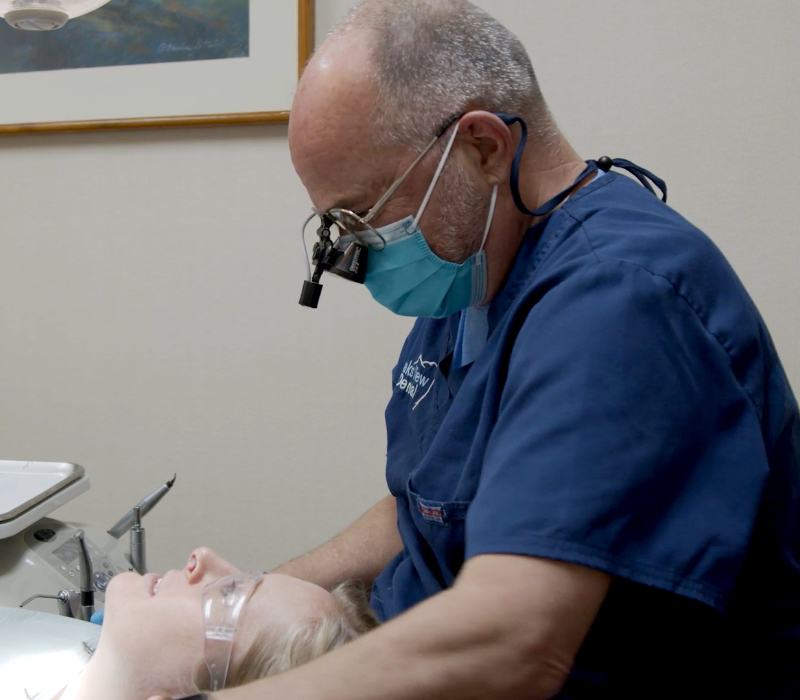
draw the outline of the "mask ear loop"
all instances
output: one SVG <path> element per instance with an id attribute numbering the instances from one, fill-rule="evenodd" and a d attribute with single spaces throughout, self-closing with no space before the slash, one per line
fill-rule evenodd
<path id="1" fill-rule="evenodd" d="M 414 226 L 416 227 L 421 219 L 423 213 L 431 197 L 448 158 L 458 132 L 458 125 L 457 123 L 447 144 L 444 152 L 435 172 L 431 183 L 416 215 L 414 219 Z"/>
<path id="2" fill-rule="evenodd" d="M 479 251 L 483 250 L 493 221 L 499 190 L 499 185 L 496 183 L 493 187 L 489 208 L 488 216 Z"/>
<path id="3" fill-rule="evenodd" d="M 499 185 L 495 184 L 493 187 L 486 224 L 481 243 L 478 253 L 484 250 L 490 229 L 493 221 L 499 190 Z M 482 265 L 482 273 L 485 285 L 487 282 L 486 257 L 484 254 Z M 482 305 L 486 294 L 486 288 L 485 288 L 481 299 L 475 300 L 477 305 Z"/>
<path id="4" fill-rule="evenodd" d="M 389 188 L 371 208 L 363 219 L 363 222 L 368 223 L 380 212 L 386 203 L 403 183 L 410 173 L 435 144 L 439 137 L 437 134 L 424 148 L 402 174 Z"/>

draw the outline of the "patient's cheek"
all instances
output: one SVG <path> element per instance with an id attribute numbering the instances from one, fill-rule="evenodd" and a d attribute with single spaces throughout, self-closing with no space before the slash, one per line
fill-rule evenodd
<path id="1" fill-rule="evenodd" d="M 108 584 L 106 591 L 106 597 L 114 597 L 114 596 L 119 588 L 124 585 L 125 579 L 129 577 L 131 572 L 127 572 L 118 574 L 113 577 Z"/>
<path id="2" fill-rule="evenodd" d="M 114 576 L 110 581 L 106 590 L 106 607 L 112 607 L 127 599 L 134 597 L 139 591 L 140 588 L 144 590 L 142 586 L 142 577 L 135 573 L 131 572 L 126 572 Z"/>
<path id="3" fill-rule="evenodd" d="M 132 644 L 138 644 L 140 639 L 159 624 L 159 615 L 153 616 L 151 610 L 153 600 L 144 589 L 142 577 L 134 573 L 124 573 L 112 578 L 106 591 L 103 636 L 107 639 L 115 639 L 114 644 L 127 647 Z"/>
<path id="4" fill-rule="evenodd" d="M 111 579 L 107 587 L 105 597 L 105 607 L 104 626 L 119 616 L 121 606 L 128 596 L 126 594 L 127 583 L 125 579 L 126 574 L 120 574 Z"/>

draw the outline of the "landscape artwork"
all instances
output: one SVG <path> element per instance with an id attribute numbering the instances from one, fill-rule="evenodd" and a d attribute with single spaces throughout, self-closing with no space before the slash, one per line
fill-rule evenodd
<path id="1" fill-rule="evenodd" d="M 61 30 L 36 32 L 16 30 L 0 19 L 0 74 L 5 74 L 101 67 L 198 61 L 248 57 L 250 52 L 250 0 L 112 0 L 108 4 L 93 12 L 70 21 Z"/>

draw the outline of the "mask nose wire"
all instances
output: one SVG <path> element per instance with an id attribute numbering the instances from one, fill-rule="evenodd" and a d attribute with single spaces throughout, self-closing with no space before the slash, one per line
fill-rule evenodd
<path id="1" fill-rule="evenodd" d="M 303 252 L 303 260 L 306 271 L 306 281 L 311 282 L 311 272 L 310 261 L 305 239 L 305 231 L 310 221 L 318 214 L 312 213 L 304 222 L 301 229 L 301 241 Z"/>
<path id="2" fill-rule="evenodd" d="M 416 215 L 414 219 L 414 226 L 417 227 L 424 211 L 427 206 L 446 163 L 448 157 L 453 146 L 456 137 L 458 133 L 458 124 L 457 122 L 449 139 L 442 157 L 437 167 L 430 185 Z"/>

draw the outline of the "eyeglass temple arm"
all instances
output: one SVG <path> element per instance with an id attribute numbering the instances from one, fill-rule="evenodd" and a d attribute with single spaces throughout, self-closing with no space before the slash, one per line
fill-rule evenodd
<path id="1" fill-rule="evenodd" d="M 464 116 L 465 112 L 460 112 L 449 117 L 439 129 L 436 134 L 428 143 L 420 153 L 397 180 L 393 183 L 380 199 L 376 202 L 363 219 L 367 223 L 376 216 L 386 203 L 394 194 L 404 181 L 409 174 L 447 130 Z"/>
<path id="2" fill-rule="evenodd" d="M 438 135 L 429 141 L 425 147 L 414 160 L 399 177 L 394 182 L 378 201 L 377 201 L 362 220 L 367 223 L 378 214 L 386 203 L 403 183 L 409 174 L 429 151 L 437 141 L 439 137 Z"/>

